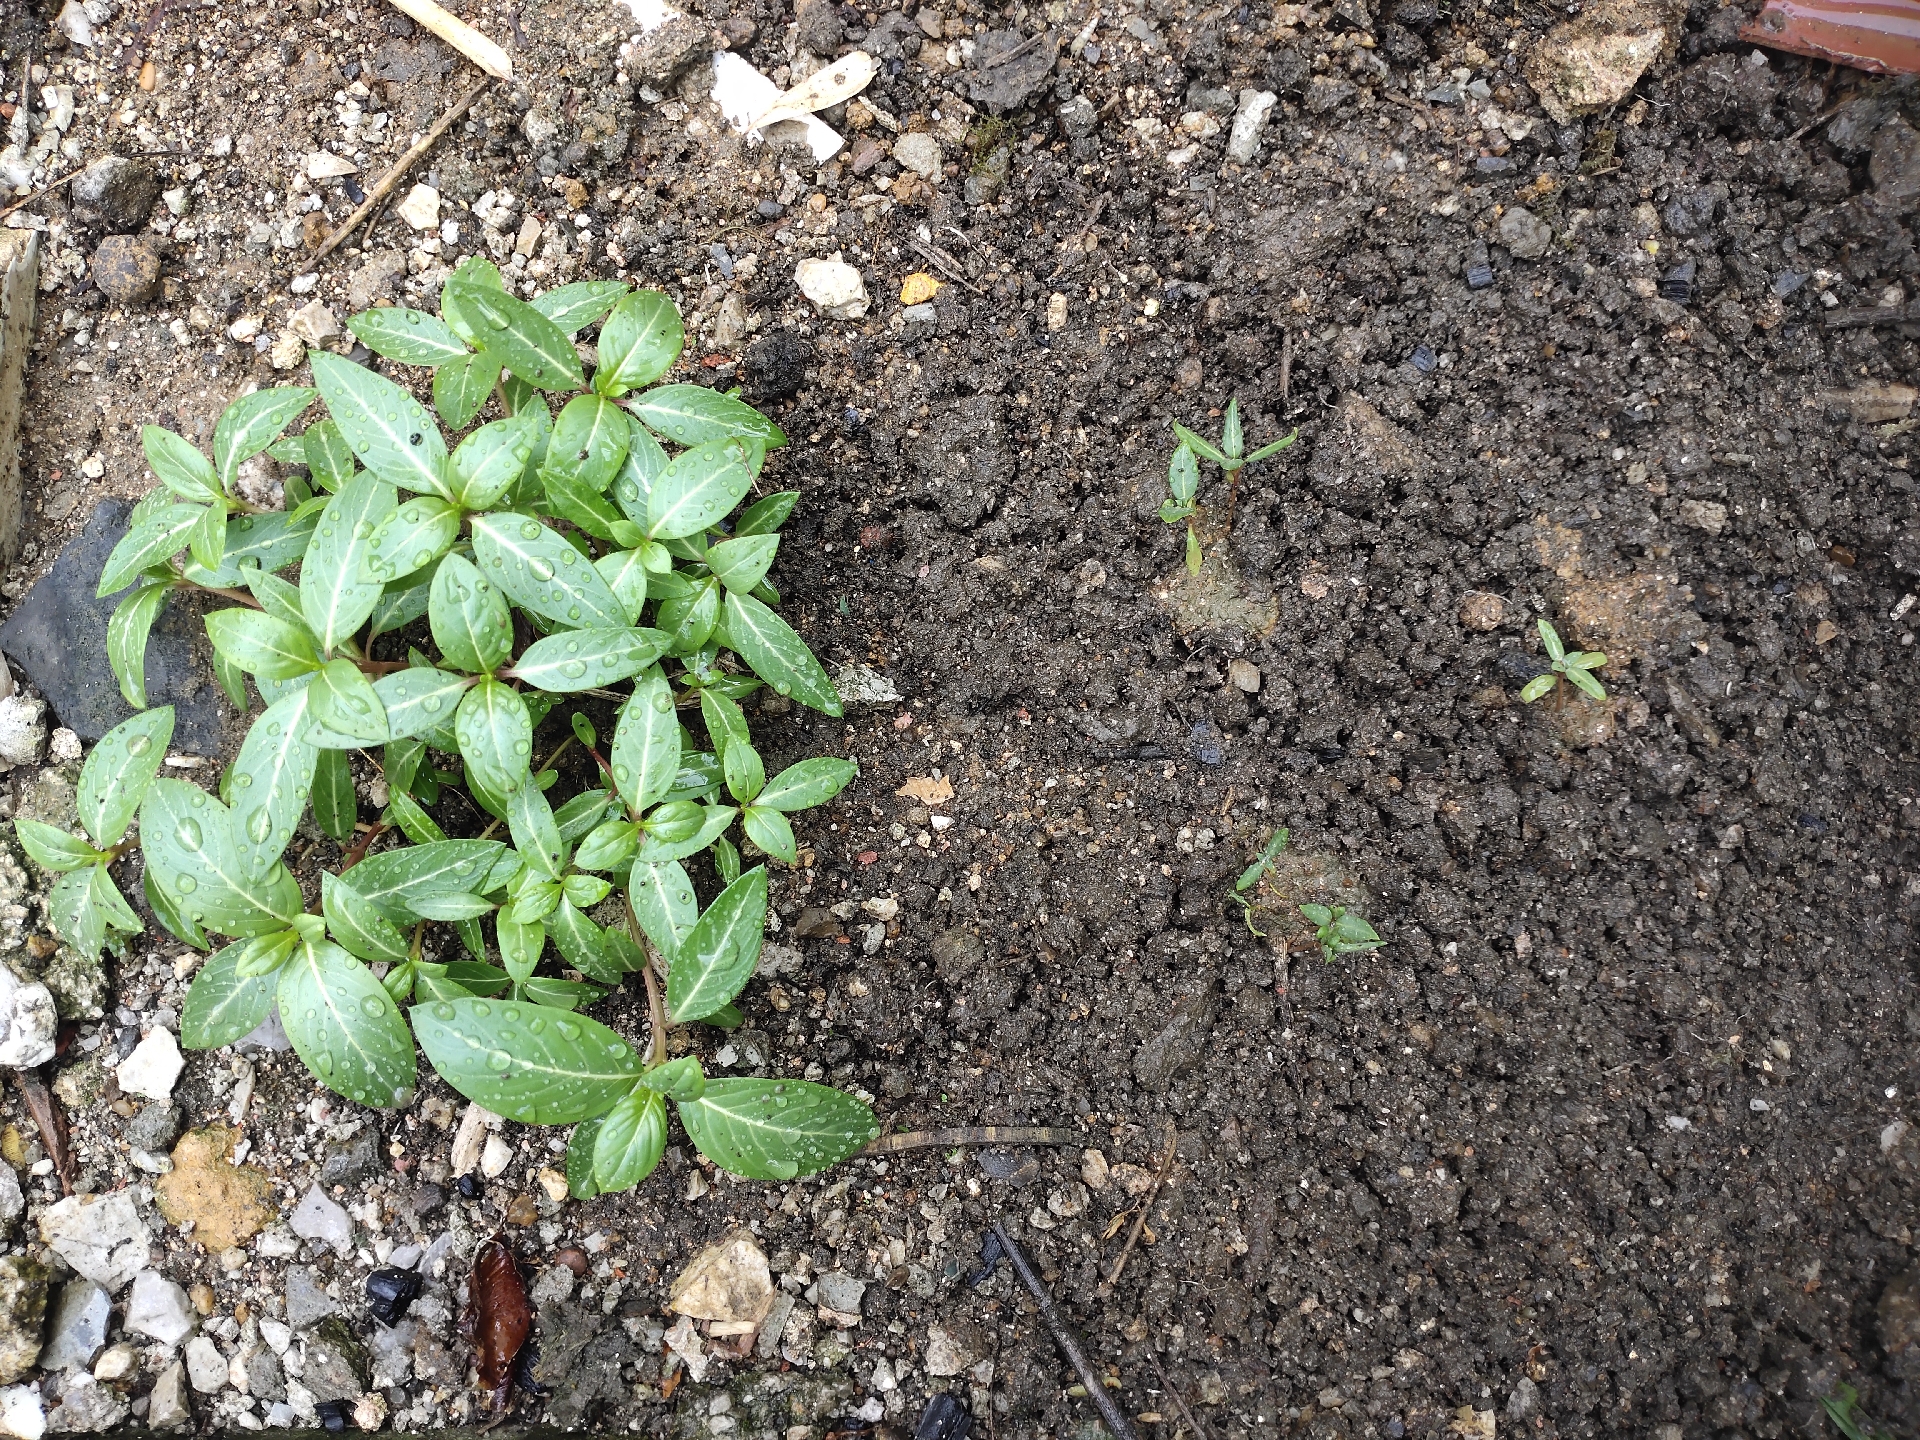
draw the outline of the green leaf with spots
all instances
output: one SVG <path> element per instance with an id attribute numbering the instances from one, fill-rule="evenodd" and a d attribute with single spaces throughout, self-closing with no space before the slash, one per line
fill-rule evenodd
<path id="1" fill-rule="evenodd" d="M 787 437 L 775 423 L 737 398 L 693 383 L 657 386 L 630 403 L 631 412 L 652 431 L 684 447 L 735 437 L 762 442 L 768 450 L 784 445 Z"/>
<path id="2" fill-rule="evenodd" d="M 730 1001 L 754 974 L 764 933 L 768 893 L 766 868 L 758 866 L 727 887 L 704 912 L 681 943 L 668 971 L 667 1004 L 670 1021 L 678 1023 L 702 1019 Z"/>
<path id="3" fill-rule="evenodd" d="M 746 837 L 768 855 L 790 865 L 797 863 L 798 855 L 797 844 L 791 824 L 786 815 L 776 810 L 756 805 L 749 805 L 742 811 L 742 825 Z"/>
<path id="4" fill-rule="evenodd" d="M 467 346 L 444 320 L 430 313 L 401 307 L 377 307 L 352 316 L 347 321 L 347 329 L 375 354 L 410 365 L 437 366 L 467 357 L 469 353 Z"/>
<path id="5" fill-rule="evenodd" d="M 548 468 L 541 473 L 545 499 L 538 507 L 542 513 L 552 514 L 568 521 L 595 538 L 611 541 L 623 536 L 629 543 L 640 538 L 639 529 L 626 519 L 613 503 L 576 476 Z"/>
<path id="6" fill-rule="evenodd" d="M 788 767 L 772 779 L 755 799 L 756 807 L 788 812 L 806 809 L 823 803 L 838 793 L 858 774 L 858 766 L 852 761 L 829 757 L 816 757 Z"/>
<path id="7" fill-rule="evenodd" d="M 725 625 L 730 645 L 751 668 L 779 694 L 788 696 L 835 718 L 843 713 L 843 702 L 826 673 L 798 634 L 762 602 L 750 596 L 728 593 L 725 603 Z"/>
<path id="8" fill-rule="evenodd" d="M 274 999 L 277 976 L 271 972 L 244 978 L 235 973 L 238 962 L 259 946 L 260 941 L 244 941 L 228 945 L 211 956 L 195 975 L 182 1008 L 180 1044 L 187 1049 L 202 1050 L 229 1045 L 249 1034 L 265 1020 Z"/>
<path id="9" fill-rule="evenodd" d="M 650 430 L 629 415 L 629 446 L 627 456 L 611 487 L 611 494 L 629 519 L 644 527 L 652 487 L 665 472 L 671 460 Z"/>
<path id="10" fill-rule="evenodd" d="M 432 583 L 427 614 L 434 639 L 448 665 L 467 672 L 490 672 L 510 657 L 513 639 L 512 621 L 505 595 L 482 575 L 478 567 L 456 552 L 442 558 Z"/>
<path id="11" fill-rule="evenodd" d="M 609 686 L 643 671 L 665 653 L 666 637 L 654 629 L 617 628 L 562 631 L 531 644 L 507 674 L 545 692 L 568 693 Z"/>
<path id="12" fill-rule="evenodd" d="M 677 455 L 649 492 L 646 531 L 648 537 L 660 542 L 698 534 L 720 523 L 752 486 L 753 472 L 749 465 L 749 446 L 735 437 L 704 442 Z"/>
<path id="13" fill-rule="evenodd" d="M 472 529 L 476 560 L 481 571 L 513 601 L 556 624 L 574 628 L 619 628 L 626 624 L 625 611 L 587 558 L 562 536 L 528 516 L 503 512 L 473 516 Z"/>
<path id="14" fill-rule="evenodd" d="M 257 565 L 264 571 L 279 570 L 304 557 L 319 518 L 317 511 L 302 520 L 283 510 L 259 514 L 236 515 L 228 519 L 224 564 L 231 566 Z"/>
<path id="15" fill-rule="evenodd" d="M 499 358 L 483 351 L 444 362 L 435 370 L 432 383 L 432 394 L 436 411 L 450 430 L 463 430 L 470 424 L 491 394 L 502 367 Z"/>
<path id="16" fill-rule="evenodd" d="M 485 894 L 496 888 L 492 871 L 510 852 L 505 843 L 489 840 L 457 839 L 411 846 L 371 854 L 349 873 L 354 889 L 396 924 L 416 919 L 415 906 L 433 896 L 476 892 Z"/>
<path id="17" fill-rule="evenodd" d="M 618 985 L 623 972 L 608 950 L 603 930 L 570 902 L 563 900 L 549 916 L 549 930 L 556 947 L 569 964 L 589 978 L 608 985 Z"/>
<path id="18" fill-rule="evenodd" d="M 527 416 L 515 416 L 484 425 L 466 437 L 456 449 L 450 461 L 454 498 L 469 511 L 483 509 L 498 500 L 526 471 L 533 458 L 537 422 Z"/>
<path id="19" fill-rule="evenodd" d="M 632 695 L 621 711 L 611 749 L 610 762 L 616 789 L 634 813 L 644 812 L 662 799 L 673 786 L 680 764 L 682 728 L 674 708 L 671 684 L 657 673 L 636 680 Z"/>
<path id="20" fill-rule="evenodd" d="M 82 767 L 76 790 L 76 804 L 79 822 L 99 846 L 112 846 L 122 837 L 159 772 L 175 723 L 175 711 L 171 705 L 137 713 L 104 734 Z"/>
<path id="21" fill-rule="evenodd" d="M 779 547 L 780 537 L 776 534 L 742 536 L 717 543 L 709 547 L 706 553 L 706 562 L 712 572 L 728 590 L 749 593 L 764 580 Z"/>
<path id="22" fill-rule="evenodd" d="M 662 1095 L 641 1085 L 620 1100 L 603 1119 L 595 1141 L 594 1178 L 603 1193 L 631 1188 L 647 1178 L 663 1157 L 667 1136 L 666 1104 Z"/>
<path id="23" fill-rule="evenodd" d="M 628 295 L 616 305 L 601 331 L 597 345 L 598 365 L 592 384 L 601 395 L 617 398 L 654 382 L 671 369 L 684 347 L 684 325 L 672 299 L 660 291 L 643 289 Z"/>
<path id="24" fill-rule="evenodd" d="M 713 845 L 731 825 L 738 812 L 731 806 L 701 806 L 700 810 L 700 824 L 684 838 L 668 839 L 655 835 L 648 835 L 635 857 L 637 863 L 656 864 L 667 861 L 685 859 Z"/>
<path id="25" fill-rule="evenodd" d="M 570 339 L 559 326 L 533 307 L 463 270 L 448 278 L 445 291 L 481 343 L 522 380 L 539 389 L 549 391 L 576 390 L 584 384 L 582 365 Z"/>
<path id="26" fill-rule="evenodd" d="M 384 708 L 372 685 L 353 660 L 342 658 L 330 662 L 317 673 L 308 688 L 313 721 L 332 732 L 364 745 L 384 743 L 389 737 L 389 727 Z"/>
<path id="27" fill-rule="evenodd" d="M 229 793 L 233 796 L 234 846 L 244 872 L 250 876 L 264 876 L 289 844 L 311 790 L 318 753 L 306 735 L 315 686 L 309 684 L 274 701 L 252 726 L 233 764 Z"/>
<path id="28" fill-rule="evenodd" d="M 57 873 L 75 871 L 95 863 L 102 853 L 84 839 L 50 824 L 22 816 L 16 823 L 16 836 L 31 859 L 46 870 Z"/>
<path id="29" fill-rule="evenodd" d="M 375 1108 L 395 1108 L 411 1102 L 417 1078 L 414 1048 L 404 1020 L 390 996 L 368 969 L 340 946 L 323 941 L 300 944 L 279 974 L 277 993 L 282 1024 L 294 1049 L 311 1072 L 332 1090 L 360 1104 Z"/>
<path id="30" fill-rule="evenodd" d="M 648 596 L 648 573 L 641 554 L 638 550 L 617 550 L 602 556 L 595 562 L 595 566 L 624 610 L 630 624 L 637 624 Z"/>
<path id="31" fill-rule="evenodd" d="M 508 1119 L 530 1124 L 567 1124 L 607 1113 L 632 1087 L 643 1067 L 632 1046 L 610 1029 L 589 1018 L 535 1005 L 474 999 L 440 1001 L 414 1007 L 411 1015 L 416 1036 L 437 1071 L 461 1095 Z"/>
<path id="32" fill-rule="evenodd" d="M 605 491 L 625 460 L 629 442 L 629 417 L 611 400 L 599 395 L 580 395 L 569 401 L 555 418 L 542 472 L 570 476 L 596 493 Z"/>
<path id="33" fill-rule="evenodd" d="M 161 564 L 186 547 L 196 525 L 200 524 L 207 507 L 187 504 L 163 504 L 142 516 L 138 510 L 130 518 L 130 528 L 111 552 L 96 590 L 96 596 L 103 597 L 116 593 L 142 571 Z"/>
<path id="34" fill-rule="evenodd" d="M 594 1157 L 597 1138 L 604 1116 L 582 1121 L 574 1131 L 569 1141 L 565 1162 L 565 1173 L 571 1198 L 584 1201 L 595 1198 L 601 1193 L 594 1176 Z"/>
<path id="35" fill-rule="evenodd" d="M 536 296 L 530 303 L 569 337 L 606 315 L 630 289 L 623 281 L 586 281 L 560 286 Z"/>
<path id="36" fill-rule="evenodd" d="M 374 475 L 362 473 L 346 483 L 328 503 L 315 530 L 302 564 L 300 589 L 303 612 L 323 654 L 329 654 L 366 622 L 381 594 L 382 582 L 361 579 L 372 539 L 397 506 L 396 489 Z"/>
<path id="37" fill-rule="evenodd" d="M 675 1059 L 666 1061 L 645 1072 L 641 1078 L 640 1085 L 676 1101 L 698 1100 L 705 1091 L 705 1079 L 698 1056 L 686 1055 Z"/>
<path id="38" fill-rule="evenodd" d="M 213 440 L 213 467 L 224 490 L 233 495 L 240 467 L 244 462 L 270 447 L 285 429 L 312 401 L 316 391 L 306 387 L 275 387 L 256 391 L 231 402 L 216 424 Z"/>
<path id="39" fill-rule="evenodd" d="M 457 538 L 463 513 L 455 504 L 436 496 L 421 496 L 400 504 L 375 531 L 367 544 L 360 579 L 386 584 L 423 568 L 448 551 Z"/>
<path id="40" fill-rule="evenodd" d="M 557 881 L 564 872 L 567 851 L 547 798 L 533 785 L 524 785 L 513 793 L 508 809 L 507 819 L 515 848 L 530 868 Z"/>
<path id="41" fill-rule="evenodd" d="M 303 436 L 307 464 L 316 483 L 325 491 L 336 491 L 350 479 L 357 469 L 352 446 L 334 419 L 325 419 L 309 427 Z"/>
<path id="42" fill-rule="evenodd" d="M 345 750 L 328 748 L 317 751 L 311 798 L 311 802 L 316 822 L 324 833 L 343 844 L 353 839 L 358 818 L 358 805 L 349 756 Z"/>
<path id="43" fill-rule="evenodd" d="M 698 921 L 700 912 L 693 885 L 685 870 L 677 861 L 634 865 L 630 873 L 629 900 L 643 931 L 663 958 L 670 964 L 677 954 L 683 939 Z"/>
<path id="44" fill-rule="evenodd" d="M 333 939 L 350 953 L 365 961 L 398 963 L 409 959 L 410 949 L 406 935 L 390 921 L 355 888 L 348 876 L 322 873 L 322 912 Z"/>
<path id="45" fill-rule="evenodd" d="M 432 416 L 413 396 L 395 383 L 341 357 L 323 352 L 311 353 L 312 374 L 329 411 L 359 463 L 385 483 L 415 492 L 445 495 L 446 446 Z"/>
<path id="46" fill-rule="evenodd" d="M 147 424 L 141 431 L 142 445 L 150 467 L 169 491 L 190 503 L 210 503 L 220 498 L 221 482 L 212 465 L 192 444 L 174 432 Z"/>
<path id="47" fill-rule="evenodd" d="M 741 1077 L 710 1078 L 700 1099 L 678 1104 L 682 1124 L 700 1152 L 728 1171 L 752 1179 L 785 1181 L 822 1170 L 851 1156 L 879 1135 L 879 1127 L 869 1107 L 854 1097 L 825 1086 L 805 1082 Z"/>
<path id="48" fill-rule="evenodd" d="M 290 925 L 304 909 L 299 887 L 284 865 L 273 865 L 263 877 L 250 876 L 240 861 L 232 814 L 220 801 L 186 782 L 161 777 L 154 782 L 141 806 L 141 843 L 148 868 L 173 905 L 186 917 L 218 933 L 247 937 Z"/>
<path id="49" fill-rule="evenodd" d="M 469 777 L 498 797 L 508 797 L 529 779 L 532 725 L 525 703 L 519 694 L 497 680 L 485 679 L 464 694 L 456 711 L 455 730 Z"/>
<path id="50" fill-rule="evenodd" d="M 471 677 L 427 667 L 417 666 L 389 673 L 373 683 L 373 690 L 385 709 L 391 738 L 404 739 L 427 736 L 445 726 L 455 714 L 460 698 L 473 683 Z"/>
<path id="51" fill-rule="evenodd" d="M 117 605 L 108 620 L 106 642 L 109 664 L 128 703 L 139 708 L 146 707 L 145 660 L 151 629 L 174 587 L 167 583 L 153 583 L 134 588 Z"/>

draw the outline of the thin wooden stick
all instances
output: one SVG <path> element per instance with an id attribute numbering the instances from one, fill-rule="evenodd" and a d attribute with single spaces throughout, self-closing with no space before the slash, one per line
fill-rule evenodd
<path id="1" fill-rule="evenodd" d="M 1105 1387 L 1104 1379 L 1087 1354 L 1084 1346 L 1022 1249 L 1007 1233 L 1002 1222 L 996 1220 L 990 1228 L 1018 1277 L 1033 1299 L 1042 1321 L 1052 1334 L 1058 1347 L 1079 1377 L 1088 1399 L 1115 1440 L 1136 1440 L 1136 1433 L 1129 1420 Z"/>
<path id="2" fill-rule="evenodd" d="M 29 204 L 44 197 L 82 173 L 87 167 L 83 165 L 67 172 L 41 188 L 20 199 L 0 212 L 0 219 L 4 219 Z"/>
<path id="3" fill-rule="evenodd" d="M 1164 1156 L 1153 1184 L 1130 1230 L 1122 1251 L 1107 1278 L 1096 1290 L 1097 1296 L 1103 1298 L 1111 1293 L 1119 1280 L 1140 1236 L 1159 1193 L 1171 1169 L 1177 1146 L 1177 1129 L 1170 1124 Z"/>
<path id="4" fill-rule="evenodd" d="M 482 70 L 493 77 L 509 81 L 513 78 L 512 63 L 505 51 L 496 42 L 449 12 L 433 0 L 391 0 L 395 7 L 458 51 Z"/>
<path id="5" fill-rule="evenodd" d="M 984 1127 L 959 1127 L 882 1136 L 870 1143 L 862 1154 L 879 1155 L 929 1148 L 942 1148 L 950 1146 L 995 1144 L 1010 1145 L 1070 1146 L 1080 1143 L 1084 1137 L 1077 1131 L 1050 1127 L 988 1126 Z"/>
<path id="6" fill-rule="evenodd" d="M 459 120 L 493 82 L 490 76 L 471 89 L 448 110 L 445 115 L 388 170 L 367 193 L 364 201 L 353 213 L 303 264 L 306 269 L 314 269 L 347 238 L 386 196 L 390 194 L 407 172 L 455 122 Z"/>

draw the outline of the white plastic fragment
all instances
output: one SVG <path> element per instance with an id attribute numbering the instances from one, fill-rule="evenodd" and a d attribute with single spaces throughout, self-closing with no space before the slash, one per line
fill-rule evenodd
<path id="1" fill-rule="evenodd" d="M 781 99 L 781 92 L 773 82 L 742 57 L 728 50 L 715 53 L 713 100 L 725 119 L 738 131 L 748 134 L 750 140 L 760 140 L 760 118 Z M 845 147 L 843 137 L 811 113 L 771 122 L 802 125 L 816 163 L 825 163 Z"/>

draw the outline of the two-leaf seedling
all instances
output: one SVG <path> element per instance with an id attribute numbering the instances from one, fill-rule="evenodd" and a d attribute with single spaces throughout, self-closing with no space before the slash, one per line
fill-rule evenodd
<path id="1" fill-rule="evenodd" d="M 352 334 L 388 361 L 430 368 L 433 409 L 452 431 L 467 429 L 495 399 L 500 411 L 450 447 L 426 405 L 394 381 L 333 354 L 310 355 L 314 386 L 261 390 L 234 403 L 216 424 L 210 461 L 179 435 L 148 426 L 146 454 L 162 484 L 138 506 L 99 583 L 102 595 L 133 585 L 109 622 L 108 654 L 128 701 L 144 706 L 147 636 L 170 595 L 198 591 L 243 603 L 206 613 L 218 680 L 237 707 L 265 704 L 214 794 L 157 772 L 171 734 L 172 710 L 140 713 L 105 737 L 81 773 L 81 837 L 23 819 L 19 837 L 36 861 L 58 873 L 49 914 L 63 940 L 96 955 L 109 932 L 142 928 L 107 874 L 137 813 L 148 903 L 167 930 L 210 954 L 185 997 L 180 1038 L 193 1049 L 233 1044 L 277 1009 L 295 1051 L 322 1083 L 370 1107 L 405 1106 L 416 1090 L 415 1040 L 455 1090 L 498 1114 L 529 1124 L 578 1124 L 567 1167 L 576 1195 L 638 1184 L 664 1153 L 670 1100 L 694 1145 L 719 1164 L 749 1177 L 784 1180 L 837 1163 L 877 1133 L 869 1108 L 856 1097 L 800 1080 L 704 1077 L 695 1056 L 667 1061 L 664 1024 L 741 1024 L 735 1000 L 756 971 L 768 909 L 768 862 L 798 860 L 791 814 L 828 801 L 858 773 L 850 760 L 810 758 L 769 776 L 740 702 L 765 688 L 836 717 L 842 702 L 818 660 L 783 618 L 769 575 L 796 492 L 748 498 L 782 430 L 733 394 L 663 379 L 681 357 L 683 323 L 667 295 L 591 281 L 520 301 L 489 262 L 473 258 L 446 279 L 438 315 L 395 306 L 351 317 Z M 536 731 L 555 705 L 589 692 L 618 706 L 609 742 L 578 712 L 562 745 L 589 753 L 597 782 L 555 805 L 558 749 L 535 770 Z M 307 811 L 344 849 L 314 912 L 282 856 Z M 655 1024 L 646 1051 L 581 1012 L 629 978 L 645 984 Z M 287 511 L 261 512 L 239 494 L 240 468 L 263 451 L 286 466 Z M 355 768 L 380 769 L 388 798 L 372 824 L 362 819 Z M 703 907 L 687 863 L 707 853 L 720 885 Z M 588 376 L 573 337 L 598 321 L 597 366 Z M 483 835 L 448 834 L 478 807 L 494 818 Z M 327 416 L 284 435 L 318 394 Z M 472 801 L 441 805 L 456 783 Z"/>
<path id="2" fill-rule="evenodd" d="M 1341 955 L 1372 950 L 1385 944 L 1366 920 L 1342 907 L 1308 903 L 1297 906 L 1299 911 L 1313 926 L 1325 960 L 1330 963 Z M 1277 829 L 1257 859 L 1242 872 L 1235 882 L 1232 898 L 1241 906 L 1247 928 L 1257 936 L 1265 937 L 1253 924 L 1254 905 L 1250 895 L 1274 867 L 1278 856 L 1288 843 L 1289 831 L 1285 828 Z"/>
<path id="3" fill-rule="evenodd" d="M 1554 627 L 1544 619 L 1537 620 L 1538 632 L 1548 655 L 1550 669 L 1527 682 L 1520 692 L 1520 699 L 1527 704 L 1542 698 L 1558 685 L 1563 677 L 1593 699 L 1606 700 L 1606 692 L 1591 672 L 1607 664 L 1607 656 L 1602 652 L 1568 651 Z"/>
<path id="4" fill-rule="evenodd" d="M 1198 457 L 1204 457 L 1222 468 L 1228 483 L 1227 515 L 1230 523 L 1239 474 L 1248 465 L 1267 458 L 1293 445 L 1298 430 L 1249 454 L 1245 452 L 1244 436 L 1236 397 L 1226 407 L 1221 440 L 1218 447 L 1176 421 L 1172 427 L 1180 441 L 1170 461 L 1168 473 L 1169 499 L 1160 507 L 1159 516 L 1167 524 L 1187 524 L 1186 565 L 1190 573 L 1199 574 L 1204 554 L 1191 520 L 1198 510 L 1197 497 L 1199 478 Z"/>

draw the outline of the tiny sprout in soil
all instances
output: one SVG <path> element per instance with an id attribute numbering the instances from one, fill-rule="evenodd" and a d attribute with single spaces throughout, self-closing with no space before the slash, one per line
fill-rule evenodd
<path id="1" fill-rule="evenodd" d="M 697 1149 L 735 1174 L 782 1181 L 840 1162 L 878 1133 L 867 1104 L 805 1081 L 705 1076 L 695 1054 L 667 1060 L 667 1025 L 740 1025 L 735 999 L 756 971 L 768 906 L 768 861 L 798 858 L 790 815 L 832 799 L 857 773 L 850 760 L 818 756 L 769 775 L 740 703 L 764 688 L 835 717 L 843 703 L 768 580 L 796 492 L 748 498 L 782 430 L 733 394 L 661 380 L 681 356 L 683 322 L 666 294 L 605 281 L 567 285 L 524 303 L 477 257 L 447 278 L 438 315 L 397 307 L 356 314 L 348 327 L 375 354 L 430 371 L 433 408 L 449 431 L 471 431 L 451 448 L 427 407 L 395 382 L 331 353 L 310 355 L 314 386 L 264 389 L 235 401 L 216 424 L 210 458 L 175 433 L 148 425 L 142 439 L 160 485 L 138 505 L 99 582 L 102 596 L 134 585 L 108 625 L 109 659 L 129 703 L 144 708 L 146 639 L 170 597 L 197 593 L 238 603 L 206 613 L 218 681 L 243 711 L 250 678 L 265 705 L 215 794 L 159 773 L 175 719 L 170 708 L 143 710 L 101 739 L 78 781 L 79 835 L 21 819 L 21 843 L 53 873 L 52 925 L 83 954 L 143 927 L 108 872 L 137 842 L 151 912 L 175 936 L 210 953 L 185 998 L 181 1040 L 192 1049 L 233 1044 L 277 1009 L 295 1052 L 322 1083 L 369 1107 L 406 1106 L 416 1092 L 416 1042 L 455 1091 L 497 1113 L 528 1124 L 575 1124 L 565 1172 L 577 1197 L 638 1185 L 664 1155 L 670 1105 Z M 312 907 L 282 855 L 307 810 L 343 852 Z M 645 981 L 652 1034 L 644 1051 L 583 1012 L 630 975 Z M 577 712 L 555 751 L 534 766 L 534 732 L 552 709 L 586 693 L 619 705 L 610 738 Z M 263 511 L 240 496 L 240 467 L 262 451 L 290 467 L 286 511 Z M 559 754 L 576 746 L 596 765 L 599 785 L 550 801 Z M 361 820 L 352 752 L 383 774 L 387 798 L 376 824 Z M 705 852 L 719 881 L 703 908 L 686 863 Z M 596 369 L 585 375 L 572 337 L 598 323 Z M 492 822 L 454 836 L 441 827 L 479 810 Z M 285 434 L 318 395 L 326 417 Z M 456 784 L 472 804 L 439 805 Z"/>
<path id="2" fill-rule="evenodd" d="M 1253 924 L 1253 904 L 1249 896 L 1272 867 L 1275 859 L 1288 843 L 1289 831 L 1285 827 L 1277 829 L 1257 860 L 1243 871 L 1236 881 L 1232 898 L 1241 906 L 1248 930 L 1257 937 L 1264 938 L 1264 932 L 1259 931 Z"/>
<path id="3" fill-rule="evenodd" d="M 1198 511 L 1197 496 L 1199 475 L 1197 457 L 1204 457 L 1219 466 L 1226 474 L 1228 484 L 1227 523 L 1230 528 L 1240 470 L 1290 447 L 1298 436 L 1296 431 L 1249 454 L 1245 453 L 1243 432 L 1236 398 L 1226 407 L 1221 440 L 1218 447 L 1177 422 L 1172 426 L 1180 442 L 1170 461 L 1168 475 L 1169 499 L 1160 507 L 1160 519 L 1169 524 L 1187 523 L 1186 566 L 1191 573 L 1198 574 L 1204 556 L 1191 520 Z"/>
<path id="4" fill-rule="evenodd" d="M 1520 691 L 1521 701 L 1531 704 L 1547 695 L 1563 677 L 1594 699 L 1606 700 L 1606 692 L 1590 672 L 1607 664 L 1607 656 L 1602 652 L 1568 651 L 1554 627 L 1543 618 L 1537 621 L 1538 631 L 1549 658 L 1551 670 L 1530 680 Z"/>
<path id="5" fill-rule="evenodd" d="M 1867 1422 L 1855 1412 L 1859 1393 L 1851 1386 L 1840 1382 L 1833 1394 L 1822 1398 L 1821 1403 L 1824 1411 L 1835 1427 L 1846 1440 L 1893 1440 L 1888 1431 L 1869 1431 L 1866 1427 Z"/>
<path id="6" fill-rule="evenodd" d="M 1369 951 L 1385 944 L 1367 921 L 1339 906 L 1329 907 L 1317 904 L 1301 904 L 1298 909 L 1315 928 L 1315 935 L 1325 961 L 1331 963 L 1340 955 Z"/>

